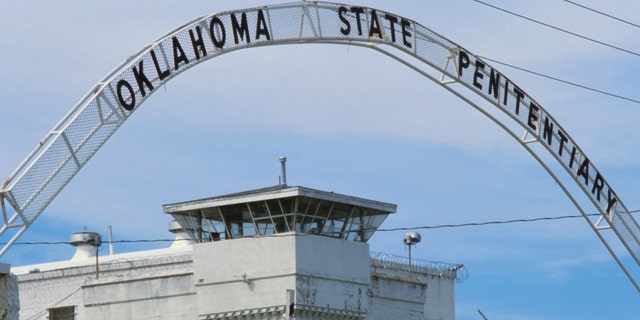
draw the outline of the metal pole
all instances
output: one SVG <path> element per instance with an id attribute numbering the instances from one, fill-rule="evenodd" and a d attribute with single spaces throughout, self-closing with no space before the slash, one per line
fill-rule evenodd
<path id="1" fill-rule="evenodd" d="M 113 255 L 114 253 L 114 249 L 112 237 L 112 226 L 110 225 L 107 227 L 108 231 L 109 249 L 110 255 Z"/>
<path id="2" fill-rule="evenodd" d="M 286 186 L 287 185 L 286 176 L 286 165 L 285 165 L 287 158 L 283 156 L 279 158 L 281 165 L 282 184 L 282 185 Z"/>
<path id="3" fill-rule="evenodd" d="M 411 244 L 408 245 L 409 249 L 409 278 L 411 278 L 412 272 L 412 263 L 411 248 Z"/>
<path id="4" fill-rule="evenodd" d="M 95 249 L 96 267 L 96 279 L 99 279 L 99 267 L 98 250 L 98 244 L 96 240 L 94 243 Z"/>

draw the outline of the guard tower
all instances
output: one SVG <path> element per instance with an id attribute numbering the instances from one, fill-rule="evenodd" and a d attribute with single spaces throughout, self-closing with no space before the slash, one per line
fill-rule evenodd
<path id="1" fill-rule="evenodd" d="M 247 237 L 258 237 L 293 232 L 300 234 L 315 234 L 340 239 L 367 242 L 389 214 L 395 213 L 397 205 L 297 186 L 278 185 L 271 187 L 187 202 L 163 205 L 164 212 L 170 214 L 186 230 L 191 230 L 192 237 L 199 242 L 206 242 Z"/>
<path id="2" fill-rule="evenodd" d="M 199 200 L 163 205 L 164 212 L 171 215 L 198 242 L 193 246 L 194 278 L 199 319 L 384 319 L 384 314 L 373 307 L 371 302 L 377 299 L 371 288 L 372 278 L 368 241 L 388 215 L 396 211 L 397 205 L 297 186 L 282 185 Z M 401 319 L 424 313 L 424 285 L 409 284 L 410 288 L 420 287 L 412 316 L 404 309 Z"/>

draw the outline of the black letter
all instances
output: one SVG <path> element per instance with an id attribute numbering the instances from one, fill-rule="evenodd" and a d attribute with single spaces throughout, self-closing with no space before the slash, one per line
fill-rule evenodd
<path id="1" fill-rule="evenodd" d="M 145 88 L 145 84 L 149 89 L 151 92 L 154 88 L 151 82 L 148 78 L 144 73 L 143 62 L 145 60 L 140 60 L 139 64 L 137 69 L 135 66 L 132 69 L 135 78 L 142 96 L 146 96 Z M 138 67 L 139 69 L 141 71 L 138 71 Z"/>
<path id="2" fill-rule="evenodd" d="M 516 95 L 516 106 L 515 110 L 516 114 L 519 114 L 520 103 L 523 98 L 524 98 L 524 94 L 519 88 L 514 86 L 514 92 Z"/>
<path id="3" fill-rule="evenodd" d="M 349 21 L 346 19 L 344 15 L 347 11 L 346 7 L 342 6 L 338 9 L 340 21 L 341 20 L 345 25 L 345 27 L 341 27 L 340 30 L 343 35 L 349 35 L 351 29 Z"/>
<path id="4" fill-rule="evenodd" d="M 179 66 L 179 62 L 183 62 L 186 64 L 190 63 L 189 62 L 183 49 L 182 49 L 180 44 L 176 36 L 175 35 L 172 39 L 173 44 L 174 66 L 175 70 L 178 70 Z"/>
<path id="5" fill-rule="evenodd" d="M 461 77 L 463 69 L 465 69 L 469 67 L 470 63 L 469 57 L 464 51 L 460 50 L 459 49 L 458 60 L 458 77 Z"/>
<path id="6" fill-rule="evenodd" d="M 392 42 L 394 43 L 396 42 L 395 29 L 395 25 L 398 21 L 397 17 L 389 15 L 390 14 L 385 14 L 385 19 L 389 21 L 390 25 L 390 30 Z"/>
<path id="7" fill-rule="evenodd" d="M 584 177 L 584 183 L 587 187 L 588 186 L 589 180 L 589 162 L 588 158 L 585 157 L 584 161 L 583 162 L 577 172 L 577 177 L 582 176 Z"/>
<path id="8" fill-rule="evenodd" d="M 360 18 L 360 14 L 364 12 L 364 9 L 361 7 L 352 7 L 350 11 L 356 14 L 356 19 L 358 31 L 358 35 L 362 35 L 362 30 Z"/>
<path id="9" fill-rule="evenodd" d="M 267 24 L 265 19 L 263 11 L 260 9 L 258 12 L 257 22 L 256 31 L 256 40 L 260 39 L 260 35 L 264 35 L 265 36 L 267 40 L 271 40 L 268 28 L 267 29 Z"/>
<path id="10" fill-rule="evenodd" d="M 538 117 L 537 112 L 539 111 L 539 107 L 532 102 L 530 102 L 529 111 L 528 121 L 527 123 L 532 130 L 537 130 L 537 123 Z"/>
<path id="11" fill-rule="evenodd" d="M 594 181 L 594 184 L 591 191 L 593 193 L 592 194 L 596 195 L 597 201 L 600 201 L 600 197 L 604 184 L 604 180 L 600 173 L 598 172 L 597 171 L 596 177 Z M 596 193 L 597 191 L 597 195 Z"/>
<path id="12" fill-rule="evenodd" d="M 189 33 L 194 52 L 197 60 L 201 59 L 200 58 L 200 50 L 204 56 L 202 57 L 207 56 L 206 48 L 202 37 L 201 27 L 197 26 L 195 28 L 198 37 L 196 40 L 193 30 L 189 30 Z"/>
<path id="13" fill-rule="evenodd" d="M 611 188 L 609 188 L 608 193 L 608 204 L 606 210 L 609 213 L 610 210 L 612 210 L 617 201 L 616 197 L 614 197 Z"/>
<path id="14" fill-rule="evenodd" d="M 247 24 L 247 19 L 246 14 L 244 11 L 241 15 L 241 21 L 239 25 L 238 22 L 234 14 L 231 14 L 232 25 L 234 36 L 235 44 L 239 44 L 239 40 L 244 40 L 246 37 L 246 42 L 250 44 L 249 32 Z"/>
<path id="15" fill-rule="evenodd" d="M 484 70 L 484 63 L 479 60 L 476 60 L 475 65 L 475 69 L 473 81 L 473 85 L 480 90 L 482 90 L 482 84 L 478 82 L 478 79 L 483 79 L 484 75 L 478 70 L 480 69 Z"/>
<path id="16" fill-rule="evenodd" d="M 558 130 L 557 132 L 560 138 L 560 143 L 558 151 L 559 156 L 562 156 L 565 142 L 568 142 L 568 138 L 565 135 L 561 130 Z"/>
<path id="17" fill-rule="evenodd" d="M 494 69 L 491 69 L 489 85 L 489 94 L 493 94 L 495 99 L 498 99 L 500 83 L 500 73 L 494 71 Z"/>
<path id="18" fill-rule="evenodd" d="M 226 41 L 226 35 L 225 28 L 222 22 L 219 18 L 215 17 L 213 17 L 210 23 L 209 28 L 212 40 L 212 41 L 217 48 L 222 48 L 224 45 Z M 217 25 L 220 31 L 221 37 L 220 41 L 217 39 L 215 31 L 215 26 Z"/>
<path id="19" fill-rule="evenodd" d="M 382 39 L 382 35 L 377 15 L 375 10 L 371 10 L 371 21 L 369 31 L 369 37 L 371 37 L 375 34 L 377 34 L 380 39 Z"/>
<path id="20" fill-rule="evenodd" d="M 547 140 L 548 145 L 551 146 L 552 142 L 553 127 L 553 123 L 550 121 L 548 117 L 545 117 L 544 127 L 543 132 L 543 139 L 546 138 Z"/>
<path id="21" fill-rule="evenodd" d="M 506 78 L 505 81 L 505 85 L 504 92 L 503 105 L 506 106 L 507 106 L 508 102 L 508 97 L 509 89 L 508 91 L 509 86 L 509 82 Z"/>
<path id="22" fill-rule="evenodd" d="M 408 38 L 412 37 L 412 34 L 407 30 L 410 25 L 411 25 L 410 21 L 409 21 L 405 19 L 401 19 L 401 27 L 403 38 L 403 42 L 406 47 L 411 48 L 412 46 L 411 42 L 408 41 Z"/>
<path id="23" fill-rule="evenodd" d="M 166 70 L 162 71 L 160 68 L 160 66 L 154 50 L 151 50 L 150 53 L 153 62 L 159 79 L 161 81 L 168 77 L 170 74 L 170 72 L 168 68 Z"/>
<path id="24" fill-rule="evenodd" d="M 117 95 L 120 103 L 123 108 L 129 111 L 133 110 L 135 106 L 136 101 L 135 99 L 135 95 L 132 87 L 126 80 L 122 79 L 118 81 L 117 86 Z M 126 87 L 129 92 L 129 96 L 131 100 L 131 103 L 127 103 L 125 99 L 122 94 L 122 87 Z"/>

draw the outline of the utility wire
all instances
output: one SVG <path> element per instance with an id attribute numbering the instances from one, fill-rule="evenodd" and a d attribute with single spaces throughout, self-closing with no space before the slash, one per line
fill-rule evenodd
<path id="1" fill-rule="evenodd" d="M 509 67 L 545 78 L 587 90 L 634 103 L 640 104 L 640 100 L 635 99 L 623 96 L 613 93 L 580 84 L 541 73 L 496 60 L 480 56 L 485 60 L 490 61 Z M 616 49 L 639 56 L 640 54 L 624 49 L 613 46 L 566 30 L 538 21 L 486 3 L 479 0 L 472 0 L 474 1 L 493 8 L 516 16 L 554 29 L 563 32 L 591 41 Z M 631 25 L 640 28 L 640 25 L 635 24 L 605 13 L 596 10 L 576 3 L 568 0 L 563 0 L 569 3 L 611 18 Z"/>
<path id="2" fill-rule="evenodd" d="M 570 85 L 587 90 L 620 99 L 635 103 L 640 104 L 640 100 L 638 100 L 609 92 L 594 88 L 583 85 L 551 76 L 545 74 L 530 70 L 510 64 L 493 59 L 482 56 L 478 56 L 485 60 L 489 61 L 509 67 L 525 72 L 532 74 L 552 80 Z"/>
<path id="3" fill-rule="evenodd" d="M 384 229 L 379 229 L 376 231 L 404 231 L 422 229 L 432 229 L 451 228 L 455 228 L 475 226 L 499 225 L 503 224 L 524 223 L 543 221 L 561 220 L 566 219 L 582 218 L 582 215 L 563 215 L 565 216 L 547 217 L 541 217 L 525 219 L 518 219 L 498 221 L 492 221 L 478 222 L 455 224 L 449 224 L 429 226 L 405 227 L 392 228 Z M 601 214 L 590 214 L 587 216 L 597 216 Z"/>
<path id="4" fill-rule="evenodd" d="M 474 222 L 455 224 L 434 225 L 390 228 L 382 228 L 362 231 L 372 231 L 385 232 L 402 231 L 422 229 L 431 229 L 456 228 L 478 226 L 498 225 L 520 223 L 527 223 L 545 221 L 549 221 L 580 218 L 584 217 L 581 215 L 561 215 L 563 216 L 529 218 L 525 219 L 500 220 L 494 221 Z M 102 243 L 147 243 L 170 242 L 176 241 L 176 239 L 141 239 L 136 240 L 115 240 L 110 242 L 105 241 Z M 17 242 L 13 245 L 58 245 L 63 244 L 67 245 L 71 243 L 67 241 L 59 241 L 55 242 Z M 289 236 L 297 236 L 312 235 L 308 234 L 294 233 Z M 601 215 L 597 213 L 592 214 L 587 214 L 587 216 L 593 217 Z M 635 210 L 629 211 L 626 213 L 635 213 L 640 212 L 640 210 Z M 286 236 L 288 235 L 275 234 L 272 236 Z M 261 235 L 261 237 L 271 236 L 269 235 Z M 186 241 L 192 241 L 189 239 L 183 239 Z"/>
<path id="5" fill-rule="evenodd" d="M 636 24 L 620 18 L 614 16 L 603 12 L 575 2 L 567 0 L 563 0 L 566 2 L 571 4 L 582 8 L 593 12 L 621 22 L 640 29 L 640 25 Z"/>
<path id="6" fill-rule="evenodd" d="M 479 0 L 473 0 L 473 1 L 500 11 L 544 26 L 576 37 L 608 47 L 619 51 L 634 55 L 640 57 L 640 53 L 639 53 L 626 49 L 613 45 L 591 38 L 581 35 L 577 33 L 548 24 L 525 16 L 493 5 L 487 3 Z"/>

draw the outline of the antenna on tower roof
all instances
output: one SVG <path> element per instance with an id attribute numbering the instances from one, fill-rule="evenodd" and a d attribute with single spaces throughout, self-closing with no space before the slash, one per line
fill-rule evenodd
<path id="1" fill-rule="evenodd" d="M 279 159 L 279 160 L 281 164 L 281 176 L 280 185 L 286 186 L 287 185 L 286 178 L 286 162 L 287 158 L 283 156 L 282 155 Z"/>

